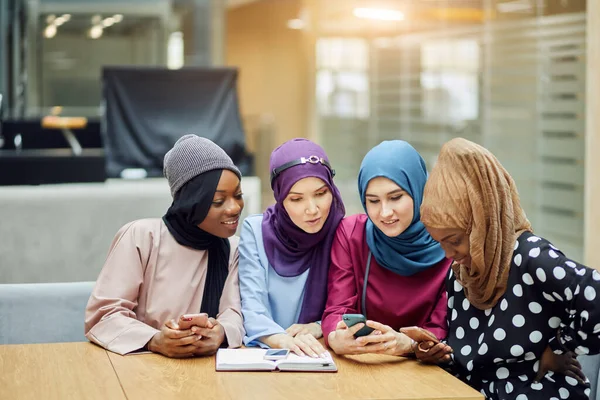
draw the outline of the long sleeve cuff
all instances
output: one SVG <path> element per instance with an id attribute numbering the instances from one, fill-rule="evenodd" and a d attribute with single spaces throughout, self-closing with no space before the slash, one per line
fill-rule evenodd
<path id="1" fill-rule="evenodd" d="M 91 341 L 109 350 L 118 354 L 123 355 L 142 349 L 152 338 L 152 337 L 160 331 L 139 321 L 132 321 L 129 327 L 128 327 L 119 334 L 107 342 L 100 340 L 101 333 L 99 334 L 96 329 L 93 329 L 85 336 Z"/>

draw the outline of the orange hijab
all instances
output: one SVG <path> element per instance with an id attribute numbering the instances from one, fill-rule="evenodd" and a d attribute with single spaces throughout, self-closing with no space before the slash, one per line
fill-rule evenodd
<path id="1" fill-rule="evenodd" d="M 493 307 L 506 290 L 508 278 L 515 241 L 523 232 L 533 230 L 521 206 L 516 186 L 512 178 L 492 153 L 481 146 L 462 138 L 457 138 L 448 142 L 442 147 L 438 160 L 433 169 L 424 190 L 424 197 L 421 207 L 421 220 L 426 226 L 441 229 L 447 228 L 462 229 L 469 235 L 470 245 L 471 266 L 467 267 L 453 263 L 452 268 L 458 281 L 463 285 L 466 297 L 472 305 L 481 310 Z"/>

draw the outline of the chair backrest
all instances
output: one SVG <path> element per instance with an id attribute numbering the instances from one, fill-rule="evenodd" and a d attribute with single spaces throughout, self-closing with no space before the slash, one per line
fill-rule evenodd
<path id="1" fill-rule="evenodd" d="M 72 282 L 68 283 L 5 284 L 0 284 L 0 344 L 50 343 L 86 341 L 84 334 L 84 320 L 85 308 L 95 282 Z"/>
<path id="2" fill-rule="evenodd" d="M 578 357 L 579 362 L 581 363 L 583 371 L 586 376 L 590 382 L 591 391 L 590 396 L 590 400 L 600 400 L 599 395 L 599 390 L 598 386 L 599 382 L 600 366 L 600 354 L 596 355 L 590 356 L 582 356 Z"/>

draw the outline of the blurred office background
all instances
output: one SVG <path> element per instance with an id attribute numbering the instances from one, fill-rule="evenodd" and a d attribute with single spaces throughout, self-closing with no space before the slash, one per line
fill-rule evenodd
<path id="1" fill-rule="evenodd" d="M 600 149 L 600 89 L 598 78 L 587 73 L 600 62 L 600 6 L 591 0 L 128 0 L 3 0 L 0 4 L 0 89 L 3 121 L 35 120 L 53 113 L 59 105 L 62 115 L 87 117 L 90 126 L 100 128 L 105 105 L 102 94 L 102 67 L 116 65 L 165 67 L 174 70 L 189 67 L 237 67 L 239 107 L 244 130 L 246 151 L 252 156 L 251 174 L 259 178 L 253 209 L 261 210 L 272 201 L 268 179 L 268 156 L 276 146 L 293 137 L 308 137 L 323 145 L 330 156 L 349 213 L 362 212 L 356 188 L 357 172 L 365 152 L 384 139 L 404 139 L 417 147 L 431 169 L 442 144 L 453 137 L 462 136 L 486 146 L 498 156 L 516 180 L 524 206 L 537 233 L 551 240 L 571 257 L 600 268 L 600 257 L 593 249 L 600 247 L 600 211 L 592 204 L 600 202 L 600 185 L 591 174 L 600 169 L 600 162 L 588 157 Z M 98 272 L 109 241 L 93 239 L 93 233 L 85 233 L 99 250 L 87 259 Z M 2 226 L 19 225 L 19 215 L 3 213 Z M 43 185 L 16 189 L 28 198 L 30 190 L 54 190 Z M 120 218 L 126 220 L 141 216 L 124 210 Z M 4 139 L 6 148 L 14 147 L 14 137 Z M 145 183 L 124 180 L 128 188 Z M 8 194 L 9 187 L 0 187 L 0 205 L 3 191 Z M 110 179 L 105 185 L 124 184 Z M 104 230 L 115 233 L 112 224 Z"/>

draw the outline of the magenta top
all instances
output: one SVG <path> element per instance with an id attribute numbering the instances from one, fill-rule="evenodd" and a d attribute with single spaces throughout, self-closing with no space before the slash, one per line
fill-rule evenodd
<path id="1" fill-rule="evenodd" d="M 395 330 L 409 326 L 418 326 L 429 330 L 441 339 L 447 336 L 447 297 L 445 285 L 451 260 L 445 258 L 440 262 L 423 271 L 410 276 L 402 276 L 380 266 L 372 256 L 368 280 L 366 300 L 367 318 L 390 326 Z M 328 280 L 328 298 L 322 320 L 322 328 L 325 341 L 345 313 L 362 313 L 361 303 L 366 266 L 369 250 L 365 235 L 367 217 L 364 213 L 345 218 L 338 226 L 331 250 L 331 263 Z"/>

